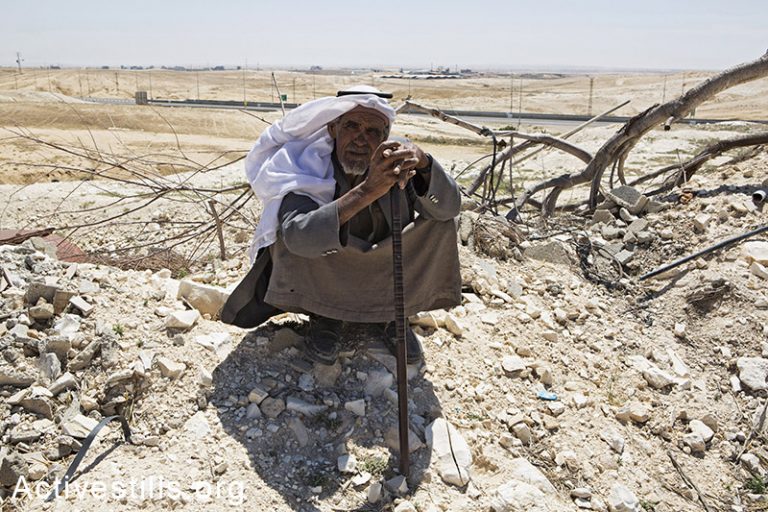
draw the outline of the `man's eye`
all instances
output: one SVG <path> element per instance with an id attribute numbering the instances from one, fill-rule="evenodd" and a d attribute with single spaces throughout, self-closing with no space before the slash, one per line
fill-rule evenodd
<path id="1" fill-rule="evenodd" d="M 370 135 L 374 137 L 381 138 L 382 134 L 382 131 L 378 129 L 368 129 L 367 131 L 369 135 Z"/>

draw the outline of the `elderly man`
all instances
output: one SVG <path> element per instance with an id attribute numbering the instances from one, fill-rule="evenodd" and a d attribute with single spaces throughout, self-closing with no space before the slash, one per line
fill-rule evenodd
<path id="1" fill-rule="evenodd" d="M 405 315 L 457 305 L 460 301 L 460 280 L 454 219 L 460 210 L 460 194 L 456 184 L 433 158 L 411 142 L 387 140 L 396 114 L 383 98 L 390 97 L 369 86 L 358 86 L 335 97 L 322 98 L 300 106 L 264 132 L 246 159 L 246 173 L 255 193 L 265 207 L 253 241 L 254 266 L 230 298 L 222 313 L 223 321 L 249 328 L 282 311 L 307 313 L 311 320 L 305 341 L 307 356 L 323 364 L 333 364 L 339 352 L 343 322 L 379 323 L 385 344 L 394 352 L 393 293 L 390 189 L 399 187 L 406 198 L 402 202 Z M 413 331 L 406 329 L 408 363 L 416 363 L 422 358 L 422 349 Z"/>

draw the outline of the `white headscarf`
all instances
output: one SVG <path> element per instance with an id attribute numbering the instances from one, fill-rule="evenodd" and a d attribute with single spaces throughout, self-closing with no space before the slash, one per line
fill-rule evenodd
<path id="1" fill-rule="evenodd" d="M 385 100 L 375 95 L 379 91 L 373 87 L 360 85 L 347 90 L 369 94 L 353 94 L 337 97 L 324 97 L 304 104 L 290 112 L 263 132 L 245 159 L 246 176 L 256 196 L 262 201 L 264 208 L 252 242 L 250 255 L 253 262 L 258 249 L 275 243 L 278 224 L 278 213 L 283 197 L 293 191 L 309 197 L 321 205 L 331 202 L 335 191 L 334 173 L 331 159 L 334 143 L 327 129 L 329 123 L 354 108 L 360 106 L 377 110 L 388 118 L 391 126 L 396 113 Z"/>

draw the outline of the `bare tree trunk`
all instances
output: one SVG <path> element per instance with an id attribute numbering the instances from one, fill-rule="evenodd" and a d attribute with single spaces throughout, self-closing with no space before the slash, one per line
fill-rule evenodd
<path id="1" fill-rule="evenodd" d="M 676 99 L 661 105 L 654 105 L 631 119 L 598 150 L 585 169 L 578 173 L 570 173 L 535 185 L 525 192 L 518 201 L 518 206 L 525 204 L 533 193 L 550 188 L 552 189 L 542 204 L 543 213 L 551 216 L 556 206 L 557 200 L 562 190 L 591 181 L 589 204 L 592 209 L 596 206 L 603 174 L 607 168 L 632 150 L 642 136 L 655 127 L 682 118 L 702 103 L 722 91 L 737 85 L 768 76 L 768 52 L 756 60 L 733 67 L 703 82 Z"/>

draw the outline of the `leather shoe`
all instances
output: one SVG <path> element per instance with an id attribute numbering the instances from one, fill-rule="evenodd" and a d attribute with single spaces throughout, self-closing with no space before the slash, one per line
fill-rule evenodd
<path id="1" fill-rule="evenodd" d="M 306 354 L 312 360 L 322 364 L 331 365 L 336 362 L 339 352 L 340 347 L 341 333 L 343 322 L 341 321 L 314 315 L 310 315 L 309 332 L 305 338 Z"/>

